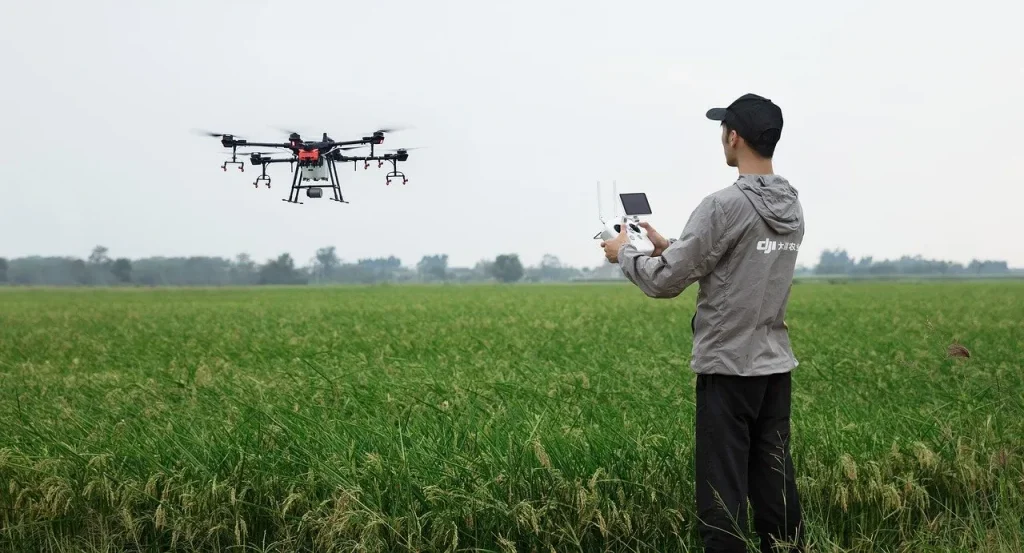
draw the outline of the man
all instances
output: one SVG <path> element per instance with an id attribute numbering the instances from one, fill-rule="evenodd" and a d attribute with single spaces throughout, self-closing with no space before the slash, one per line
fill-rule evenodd
<path id="1" fill-rule="evenodd" d="M 803 214 L 796 190 L 773 170 L 772 159 L 784 123 L 780 108 L 768 99 L 747 93 L 725 108 L 709 109 L 707 118 L 721 122 L 721 139 L 727 165 L 738 169 L 736 182 L 707 196 L 692 213 L 679 239 L 667 240 L 647 224 L 642 223 L 656 249 L 650 256 L 640 254 L 624 233 L 601 244 L 609 261 L 619 264 L 623 274 L 645 294 L 655 298 L 674 298 L 695 281 L 699 283 L 696 312 L 690 324 L 693 334 L 692 369 L 696 374 L 696 498 L 700 532 L 707 551 L 745 551 L 743 540 L 747 539 L 747 498 L 752 505 L 761 551 L 773 551 L 778 544 L 802 543 L 801 512 L 789 449 L 791 382 L 790 373 L 798 364 L 791 349 L 785 317 L 798 249 L 804 234 Z"/>

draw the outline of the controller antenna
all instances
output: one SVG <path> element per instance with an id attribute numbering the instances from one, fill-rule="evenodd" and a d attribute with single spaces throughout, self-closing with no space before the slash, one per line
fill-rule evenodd
<path id="1" fill-rule="evenodd" d="M 613 180 L 613 219 L 617 220 L 619 217 L 618 213 L 619 201 L 619 197 L 617 193 L 617 181 Z"/>

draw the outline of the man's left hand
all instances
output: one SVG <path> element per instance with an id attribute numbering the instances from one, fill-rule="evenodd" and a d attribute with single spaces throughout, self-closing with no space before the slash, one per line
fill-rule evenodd
<path id="1" fill-rule="evenodd" d="M 629 242 L 629 239 L 626 231 L 627 227 L 625 223 L 621 223 L 619 235 L 612 239 L 600 242 L 607 260 L 612 263 L 618 263 L 618 253 L 620 248 L 625 244 Z"/>

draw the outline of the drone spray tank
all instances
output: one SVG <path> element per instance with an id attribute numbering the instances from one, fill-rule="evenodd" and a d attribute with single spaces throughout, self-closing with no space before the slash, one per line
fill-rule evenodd
<path id="1" fill-rule="evenodd" d="M 303 181 L 329 181 L 329 175 L 327 165 L 322 159 L 316 162 L 309 162 L 309 164 L 302 166 L 301 177 Z"/>

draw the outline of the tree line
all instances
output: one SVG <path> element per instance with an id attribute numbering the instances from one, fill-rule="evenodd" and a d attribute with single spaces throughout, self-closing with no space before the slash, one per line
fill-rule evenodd
<path id="1" fill-rule="evenodd" d="M 34 256 L 11 259 L 0 258 L 0 284 L 46 286 L 209 286 L 355 284 L 426 282 L 477 282 L 564 281 L 593 278 L 617 278 L 615 267 L 607 263 L 597 268 L 576 268 L 563 264 L 555 255 L 545 255 L 537 266 L 524 266 L 517 254 L 511 253 L 481 260 L 471 267 L 451 266 L 447 254 L 424 255 L 414 266 L 408 266 L 395 256 L 360 259 L 348 262 L 342 260 L 333 246 L 320 248 L 308 263 L 300 265 L 288 252 L 260 263 L 244 252 L 232 258 L 212 256 L 126 258 L 111 256 L 108 247 L 96 246 L 87 258 L 48 256 Z"/>
<path id="2" fill-rule="evenodd" d="M 823 275 L 880 276 L 907 275 L 970 276 L 1009 274 L 1012 272 L 1006 261 L 973 259 L 968 265 L 954 262 L 928 259 L 917 256 L 903 256 L 898 259 L 875 260 L 871 255 L 857 260 L 850 256 L 844 249 L 822 251 L 819 262 L 813 269 L 813 273 Z"/>
<path id="3" fill-rule="evenodd" d="M 492 281 L 501 283 L 622 279 L 617 266 L 605 262 L 595 267 L 575 267 L 562 263 L 556 255 L 545 255 L 537 265 L 525 267 L 517 254 L 510 253 L 479 261 L 471 267 L 451 266 L 447 254 L 423 255 L 414 266 L 408 266 L 394 256 L 343 261 L 333 246 L 321 247 L 305 265 L 299 265 L 288 252 L 260 263 L 244 252 L 232 258 L 203 256 L 130 258 L 112 256 L 105 246 L 96 246 L 87 258 L 34 256 L 11 259 L 0 258 L 0 284 L 40 286 L 213 286 L 354 284 L 429 282 L 463 283 Z M 904 256 L 898 259 L 877 261 L 870 257 L 854 260 L 844 249 L 822 251 L 818 264 L 812 268 L 800 267 L 796 274 L 885 276 L 900 275 L 933 275 L 962 276 L 1007 274 L 1014 272 L 1005 261 L 974 260 L 966 265 L 950 262 L 925 259 L 919 256 Z"/>

